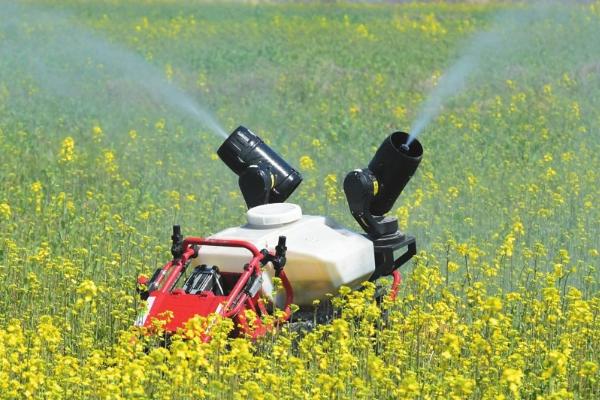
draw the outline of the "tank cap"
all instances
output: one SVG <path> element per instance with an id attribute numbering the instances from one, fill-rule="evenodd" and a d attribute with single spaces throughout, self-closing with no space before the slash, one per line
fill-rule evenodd
<path id="1" fill-rule="evenodd" d="M 290 223 L 298 220 L 302 218 L 302 212 L 299 205 L 291 203 L 273 203 L 258 206 L 252 208 L 247 211 L 247 219 L 249 224 L 256 226 L 270 226 Z"/>

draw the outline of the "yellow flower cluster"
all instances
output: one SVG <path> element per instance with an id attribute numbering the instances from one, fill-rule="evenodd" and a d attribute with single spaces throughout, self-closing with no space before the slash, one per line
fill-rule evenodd
<path id="1" fill-rule="evenodd" d="M 60 162 L 67 163 L 72 162 L 75 158 L 75 140 L 71 137 L 67 137 L 63 140 L 59 155 Z"/>
<path id="2" fill-rule="evenodd" d="M 306 155 L 305 155 L 299 158 L 300 168 L 303 170 L 309 171 L 315 169 L 315 164 L 313 160 L 310 156 Z"/>
<path id="3" fill-rule="evenodd" d="M 0 217 L 1 215 L 3 219 L 9 219 L 12 215 L 11 208 L 9 204 L 7 203 L 0 203 Z"/>
<path id="4" fill-rule="evenodd" d="M 256 342 L 243 338 L 227 339 L 233 326 L 230 320 L 195 317 L 171 340 L 168 349 L 159 345 L 160 338 L 132 329 L 122 332 L 117 342 L 107 347 L 91 348 L 85 333 L 73 344 L 82 350 L 79 358 L 63 354 L 69 345 L 61 332 L 61 323 L 48 316 L 41 316 L 33 329 L 25 329 L 20 321 L 13 320 L 0 331 L 0 356 L 9 362 L 0 365 L 0 382 L 5 397 L 110 397 L 210 398 L 228 393 L 235 398 L 380 398 L 463 398 L 476 395 L 482 398 L 528 398 L 536 396 L 563 398 L 575 390 L 587 396 L 598 394 L 598 368 L 597 349 L 600 332 L 598 319 L 592 316 L 600 310 L 600 299 L 582 300 L 580 292 L 571 292 L 565 298 L 555 294 L 538 299 L 536 293 L 526 290 L 523 296 L 491 297 L 481 282 L 465 288 L 468 308 L 455 307 L 462 303 L 459 285 L 446 285 L 432 257 L 422 253 L 405 291 L 408 295 L 395 302 L 385 296 L 379 306 L 374 302 L 375 284 L 367 283 L 360 292 L 345 288 L 331 301 L 338 318 L 300 336 L 286 324 L 272 336 Z M 100 294 L 94 282 L 83 281 L 76 292 L 84 304 L 92 302 Z M 207 344 L 201 340 L 207 331 L 213 339 Z"/>

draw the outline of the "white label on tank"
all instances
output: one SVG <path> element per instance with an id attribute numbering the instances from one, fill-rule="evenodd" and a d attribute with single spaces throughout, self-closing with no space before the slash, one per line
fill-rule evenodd
<path id="1" fill-rule="evenodd" d="M 147 298 L 146 304 L 146 308 L 145 312 L 140 312 L 140 313 L 136 319 L 134 325 L 140 327 L 144 326 L 146 320 L 151 310 L 153 304 L 155 300 L 155 296 L 152 296 Z"/>

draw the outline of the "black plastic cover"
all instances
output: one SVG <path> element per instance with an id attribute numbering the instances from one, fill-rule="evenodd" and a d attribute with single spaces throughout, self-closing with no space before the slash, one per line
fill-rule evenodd
<path id="1" fill-rule="evenodd" d="M 240 177 L 250 166 L 258 166 L 263 171 L 268 171 L 272 178 L 271 184 L 265 204 L 270 203 L 284 202 L 293 192 L 302 181 L 302 175 L 286 162 L 256 135 L 245 127 L 240 126 L 231 134 L 219 148 L 217 153 L 223 162 L 227 165 Z M 241 187 L 243 194 L 246 189 Z"/>

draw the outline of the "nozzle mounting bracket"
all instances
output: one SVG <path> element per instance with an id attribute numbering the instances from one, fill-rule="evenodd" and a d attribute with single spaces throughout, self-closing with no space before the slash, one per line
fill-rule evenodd
<path id="1" fill-rule="evenodd" d="M 383 276 L 391 275 L 393 271 L 399 268 L 412 258 L 416 253 L 416 241 L 414 237 L 405 235 L 399 232 L 395 235 L 388 235 L 380 238 L 373 241 L 374 247 L 376 268 L 369 280 L 374 281 Z M 397 258 L 394 258 L 394 251 L 406 247 L 408 249 Z"/>

